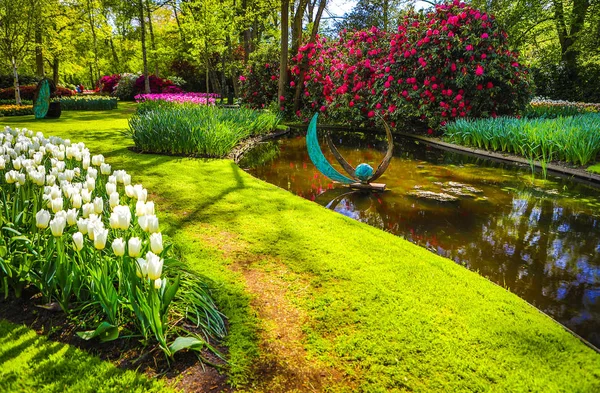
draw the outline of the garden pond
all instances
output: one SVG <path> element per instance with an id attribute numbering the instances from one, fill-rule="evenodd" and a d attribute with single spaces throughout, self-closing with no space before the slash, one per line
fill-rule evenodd
<path id="1" fill-rule="evenodd" d="M 387 183 L 387 191 L 380 193 L 362 193 L 333 182 L 319 173 L 308 157 L 304 135 L 292 134 L 278 140 L 262 143 L 246 154 L 238 165 L 254 176 L 352 218 L 397 235 L 461 264 L 513 292 L 577 333 L 596 346 L 600 348 L 600 190 L 590 184 L 548 174 L 546 180 L 536 173 L 534 177 L 529 166 L 519 166 L 440 149 L 412 139 L 396 137 L 394 156 L 387 171 L 377 182 Z M 332 138 L 343 156 L 352 164 L 367 163 L 376 168 L 385 153 L 386 143 L 383 134 L 332 132 Z M 339 171 L 343 172 L 322 140 L 321 145 L 327 158 Z"/>

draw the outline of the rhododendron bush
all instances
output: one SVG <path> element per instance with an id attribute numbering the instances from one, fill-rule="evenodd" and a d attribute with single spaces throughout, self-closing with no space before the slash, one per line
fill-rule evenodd
<path id="1" fill-rule="evenodd" d="M 395 33 L 382 32 L 373 27 L 367 31 L 342 32 L 337 40 L 329 41 L 321 37 L 301 47 L 298 54 L 292 59 L 290 90 L 294 90 L 297 83 L 302 83 L 301 102 L 294 114 L 305 121 L 317 110 L 334 122 L 369 125 L 380 115 L 394 126 L 418 118 L 430 127 L 437 128 L 449 120 L 464 117 L 488 117 L 518 113 L 528 102 L 531 96 L 532 88 L 528 70 L 518 61 L 518 54 L 509 50 L 507 36 L 499 27 L 492 16 L 456 1 L 449 4 L 439 5 L 429 13 L 408 12 Z M 293 109 L 293 93 L 278 98 L 264 87 L 272 82 L 276 93 L 276 72 L 256 74 L 245 77 L 247 103 L 252 105 L 260 99 L 262 104 L 279 99 L 289 114 Z M 264 81 L 263 74 L 274 81 Z"/>

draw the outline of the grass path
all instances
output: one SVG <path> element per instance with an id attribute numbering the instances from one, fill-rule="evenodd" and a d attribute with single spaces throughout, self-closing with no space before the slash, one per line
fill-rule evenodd
<path id="1" fill-rule="evenodd" d="M 521 392 L 600 392 L 600 356 L 569 335 L 562 327 L 514 295 L 462 267 L 399 238 L 340 215 L 249 176 L 228 160 L 205 160 L 137 154 L 126 149 L 132 143 L 121 135 L 133 106 L 120 104 L 120 110 L 108 112 L 65 112 L 59 120 L 37 122 L 25 117 L 3 118 L 2 123 L 85 142 L 93 153 L 103 153 L 114 169 L 125 169 L 152 192 L 151 199 L 156 200 L 164 233 L 169 235 L 188 264 L 209 278 L 218 303 L 231 322 L 227 343 L 230 353 L 230 381 L 242 391 L 414 392 Z"/>

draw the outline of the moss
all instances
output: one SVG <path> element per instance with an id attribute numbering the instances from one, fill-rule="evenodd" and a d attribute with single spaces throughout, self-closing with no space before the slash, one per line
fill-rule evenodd
<path id="1" fill-rule="evenodd" d="M 600 174 L 600 164 L 596 164 L 588 167 L 587 170 L 588 171 L 592 173 Z"/>
<path id="2" fill-rule="evenodd" d="M 128 108 L 122 105 L 105 118 L 103 114 L 70 112 L 57 121 L 34 122 L 25 117 L 4 119 L 4 123 L 86 142 L 94 153 L 104 153 L 112 167 L 127 170 L 151 191 L 167 234 L 176 242 L 187 263 L 210 279 L 218 303 L 230 322 L 230 334 L 226 342 L 230 351 L 232 384 L 252 387 L 257 359 L 265 356 L 257 339 L 263 324 L 252 307 L 240 273 L 230 267 L 235 257 L 223 251 L 223 245 L 206 240 L 216 233 L 229 233 L 234 242 L 244 243 L 244 253 L 251 257 L 277 260 L 310 287 L 290 301 L 310 316 L 303 328 L 306 337 L 303 344 L 310 358 L 318 359 L 339 372 L 341 381 L 325 387 L 328 391 L 396 392 L 405 391 L 496 391 L 583 392 L 600 391 L 600 357 L 551 319 L 513 294 L 447 259 L 440 257 L 402 239 L 342 216 L 252 177 L 227 160 L 206 160 L 136 154 L 126 148 L 133 144 L 118 131 L 125 128 Z"/>

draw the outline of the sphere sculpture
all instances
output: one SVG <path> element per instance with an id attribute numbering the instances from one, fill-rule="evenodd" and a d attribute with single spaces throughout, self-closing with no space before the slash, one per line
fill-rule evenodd
<path id="1" fill-rule="evenodd" d="M 349 176 L 346 176 L 335 169 L 327 160 L 323 154 L 317 138 L 317 124 L 318 114 L 315 114 L 312 119 L 309 125 L 306 137 L 307 147 L 310 159 L 321 173 L 332 180 L 349 185 L 353 188 L 376 190 L 385 190 L 385 184 L 371 183 L 382 175 L 388 167 L 393 155 L 393 139 L 391 131 L 384 121 L 384 125 L 388 141 L 388 148 L 385 156 L 375 172 L 371 166 L 365 163 L 361 163 L 355 168 L 346 161 L 341 155 L 333 143 L 329 134 L 326 134 L 326 140 L 329 147 L 336 159 Z"/>

